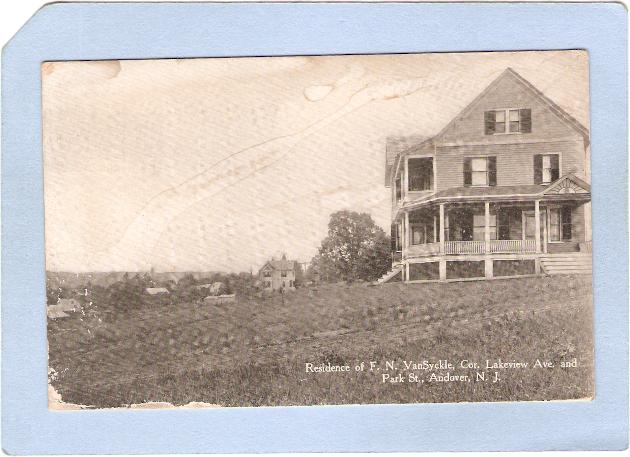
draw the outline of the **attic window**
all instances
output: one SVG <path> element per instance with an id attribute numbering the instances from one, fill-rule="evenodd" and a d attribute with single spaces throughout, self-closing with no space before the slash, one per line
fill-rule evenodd
<path id="1" fill-rule="evenodd" d="M 501 109 L 497 110 L 486 111 L 484 116 L 485 135 L 501 134 L 531 133 L 531 109 Z"/>

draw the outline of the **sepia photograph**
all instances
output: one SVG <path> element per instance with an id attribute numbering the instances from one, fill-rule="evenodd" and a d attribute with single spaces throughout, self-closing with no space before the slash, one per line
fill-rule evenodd
<path id="1" fill-rule="evenodd" d="M 48 351 L 48 407 L 52 410 L 119 408 L 185 408 L 588 400 L 595 397 L 594 373 L 588 52 L 582 50 L 207 58 L 103 61 L 51 61 L 41 64 L 44 177 L 46 304 Z"/>

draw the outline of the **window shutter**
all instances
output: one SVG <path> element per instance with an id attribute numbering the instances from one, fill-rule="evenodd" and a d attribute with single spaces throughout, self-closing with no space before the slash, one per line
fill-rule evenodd
<path id="1" fill-rule="evenodd" d="M 534 155 L 534 183 L 537 184 L 541 184 L 542 182 L 542 155 L 538 154 Z"/>
<path id="2" fill-rule="evenodd" d="M 488 180 L 488 185 L 491 186 L 496 186 L 497 184 L 497 179 L 496 160 L 496 156 L 491 156 L 487 158 Z"/>
<path id="3" fill-rule="evenodd" d="M 519 111 L 520 125 L 520 129 L 521 133 L 531 133 L 532 129 L 531 109 L 520 109 Z"/>
<path id="4" fill-rule="evenodd" d="M 554 182 L 559 179 L 559 156 L 556 154 L 552 155 L 551 156 L 551 181 Z"/>
<path id="5" fill-rule="evenodd" d="M 471 162 L 471 158 L 467 157 L 465 158 L 464 159 L 463 169 L 464 177 L 464 186 L 468 186 L 472 185 L 472 173 Z"/>
<path id="6" fill-rule="evenodd" d="M 491 135 L 495 133 L 495 129 L 496 115 L 495 111 L 487 111 L 484 114 L 485 135 Z"/>
<path id="7" fill-rule="evenodd" d="M 571 207 L 563 206 L 561 215 L 562 227 L 562 241 L 570 241 L 572 238 L 572 230 L 571 211 Z"/>

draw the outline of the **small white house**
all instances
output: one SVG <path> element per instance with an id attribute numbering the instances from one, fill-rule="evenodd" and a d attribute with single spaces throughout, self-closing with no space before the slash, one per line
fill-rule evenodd
<path id="1" fill-rule="evenodd" d="M 158 287 L 156 288 L 146 288 L 145 292 L 152 296 L 158 295 L 162 295 L 169 294 L 169 290 L 163 287 Z"/>
<path id="2" fill-rule="evenodd" d="M 223 282 L 213 282 L 215 283 L 211 283 L 203 284 L 195 286 L 196 289 L 201 290 L 207 290 L 208 293 L 212 295 L 220 295 L 222 292 L 227 291 L 227 288 Z"/>
<path id="3" fill-rule="evenodd" d="M 219 295 L 215 296 L 213 295 L 205 297 L 203 300 L 205 304 L 213 304 L 234 303 L 235 301 L 235 294 L 230 294 L 228 295 Z"/>
<path id="4" fill-rule="evenodd" d="M 63 299 L 59 298 L 56 304 L 47 306 L 47 314 L 48 318 L 53 319 L 61 318 L 69 316 L 68 312 L 74 312 L 80 310 L 80 304 L 77 300 L 73 298 L 67 299 Z"/>

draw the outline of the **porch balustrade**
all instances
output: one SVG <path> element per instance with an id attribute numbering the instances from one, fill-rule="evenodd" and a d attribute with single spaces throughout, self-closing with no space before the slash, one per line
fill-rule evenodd
<path id="1" fill-rule="evenodd" d="M 403 258 L 419 257 L 443 254 L 450 255 L 465 255 L 486 254 L 486 241 L 444 241 L 444 252 L 441 252 L 439 242 L 435 243 L 412 245 L 403 250 Z M 509 254 L 536 253 L 536 244 L 535 240 L 490 240 L 489 245 L 489 253 L 504 253 Z"/>
<path id="2" fill-rule="evenodd" d="M 481 254 L 485 253 L 485 241 L 445 241 L 445 254 Z"/>
<path id="3" fill-rule="evenodd" d="M 421 244 L 409 246 L 405 251 L 406 257 L 427 256 L 432 255 L 436 255 L 440 253 L 440 242 L 435 242 L 433 243 Z"/>
<path id="4" fill-rule="evenodd" d="M 535 240 L 490 240 L 490 253 L 536 253 L 536 244 Z"/>

